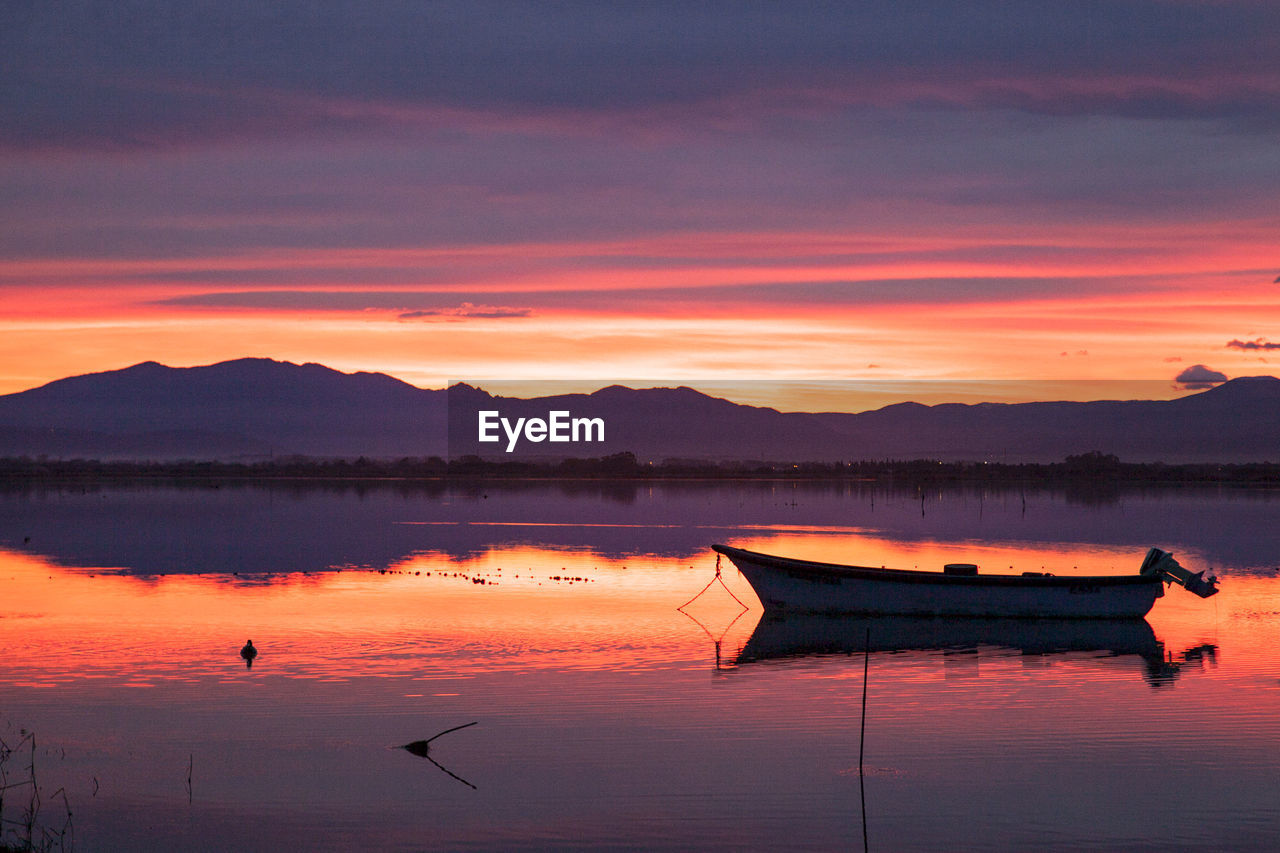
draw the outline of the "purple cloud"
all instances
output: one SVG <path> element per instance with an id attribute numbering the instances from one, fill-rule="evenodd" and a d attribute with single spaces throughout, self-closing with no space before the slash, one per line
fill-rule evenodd
<path id="1" fill-rule="evenodd" d="M 566 309 L 615 311 L 620 303 L 640 307 L 662 307 L 675 303 L 703 305 L 761 304 L 842 306 L 929 303 L 960 304 L 1032 296 L 1051 298 L 1067 294 L 1137 293 L 1156 289 L 1169 280 L 1167 276 L 1078 276 L 1006 277 L 1001 276 L 840 279 L 824 281 L 777 281 L 704 285 L 680 283 L 642 287 L 583 287 L 536 290 L 491 289 L 390 291 L 384 290 L 235 290 L 192 293 L 153 300 L 152 304 L 198 308 L 253 308 L 277 310 L 392 311 L 417 317 L 439 316 L 459 310 L 459 303 L 473 306 L 469 310 L 524 311 Z M 567 258 L 564 265 L 578 267 L 574 258 Z M 359 277 L 360 268 L 345 277 Z M 1086 356 L 1086 350 L 1077 350 L 1073 355 Z M 723 258 L 721 263 L 732 264 L 733 258 Z"/>
<path id="2" fill-rule="evenodd" d="M 1273 350 L 1280 350 L 1280 343 L 1270 342 L 1260 337 L 1251 341 L 1242 341 L 1238 339 L 1234 339 L 1227 343 L 1225 347 L 1243 350 L 1262 350 L 1266 351 Z"/>
<path id="3" fill-rule="evenodd" d="M 746 111 L 787 112 L 904 105 L 1082 115 L 1110 114 L 1149 118 L 1237 118 L 1274 125 L 1280 104 L 1273 58 L 1280 13 L 1274 4 L 1111 0 L 1080 12 L 1075 4 L 1008 4 L 999 0 L 776 4 L 571 2 L 514 4 L 490 0 L 368 5 L 337 0 L 225 0 L 216 4 L 176 4 L 150 0 L 119 0 L 105 16 L 92 4 L 48 0 L 16 4 L 0 33 L 6 85 L 0 88 L 0 144 L 21 148 L 125 148 L 188 145 L 322 131 L 433 125 L 442 118 L 528 126 L 528 119 L 632 114 L 681 123 L 700 116 L 731 120 Z"/>
<path id="4" fill-rule="evenodd" d="M 529 317 L 534 312 L 529 308 L 515 308 L 499 306 L 476 305 L 469 302 L 465 302 L 453 308 L 433 310 L 422 310 L 410 311 L 399 314 L 397 319 L 406 320 L 440 317 L 445 318 L 503 319 Z"/>
<path id="5" fill-rule="evenodd" d="M 1174 380 L 1185 390 L 1201 390 L 1210 388 L 1227 381 L 1228 377 L 1224 374 L 1214 370 L 1202 364 L 1197 364 L 1183 370 Z"/>
<path id="6" fill-rule="evenodd" d="M 375 309 L 406 320 L 653 306 L 931 304 L 1157 291 L 1171 286 L 1171 271 L 1185 260 L 1158 232 L 1165 223 L 1200 225 L 1216 217 L 1272 223 L 1280 179 L 1274 133 L 1280 122 L 1280 74 L 1274 62 L 1280 7 L 1275 4 L 1115 0 L 1088 6 L 930 0 L 759 4 L 569 0 L 531 5 L 482 0 L 363 5 L 339 0 L 229 0 L 205 4 L 118 0 L 107 15 L 72 0 L 14 3 L 0 41 L 0 255 L 10 260 L 139 258 L 173 264 L 14 265 L 0 285 L 121 288 L 154 287 L 156 301 L 191 307 Z M 998 236 L 990 244 L 852 246 L 847 253 L 653 252 L 646 242 L 670 234 L 947 232 L 961 221 Z M 742 283 L 698 288 L 697 267 L 813 268 L 810 282 L 743 274 Z M 467 249 L 461 254 L 365 260 L 359 254 L 306 257 L 333 249 Z M 554 243 L 585 245 L 580 253 L 473 252 L 474 247 Z M 687 288 L 673 274 L 652 277 L 664 287 L 603 288 L 647 283 L 637 270 L 689 269 Z M 1090 245 L 1085 222 L 1107 235 L 1140 222 L 1133 238 Z M 564 282 L 563 288 L 529 295 L 511 288 L 519 281 Z M 888 278 L 894 268 L 926 262 L 934 277 Z M 307 263 L 253 264 L 257 254 Z"/>

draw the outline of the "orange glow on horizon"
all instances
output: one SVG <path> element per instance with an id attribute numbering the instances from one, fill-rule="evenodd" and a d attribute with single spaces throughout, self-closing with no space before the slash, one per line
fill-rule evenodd
<path id="1" fill-rule="evenodd" d="M 965 228 L 841 235 L 816 233 L 676 234 L 626 240 L 411 249 L 278 249 L 185 259 L 48 258 L 4 262 L 5 310 L 0 322 L 0 394 L 20 391 L 66 376 L 119 368 L 149 360 L 186 367 L 248 356 L 322 363 L 340 370 L 385 372 L 426 388 L 459 378 L 620 380 L 636 376 L 692 384 L 699 380 L 922 379 L 1170 379 L 1184 367 L 1200 362 L 1233 376 L 1271 372 L 1264 353 L 1225 349 L 1228 340 L 1264 338 L 1273 332 L 1274 287 L 1265 271 L 1275 252 L 1267 223 L 1248 222 L 1132 226 L 1124 228 L 1013 225 L 994 232 Z M 972 292 L 913 284 L 914 279 L 973 279 Z M 984 289 L 984 278 L 1044 281 L 1040 294 L 1015 285 Z M 257 274 L 297 273 L 298 282 L 259 283 Z M 190 281 L 210 273 L 233 274 L 236 284 Z M 732 287 L 771 285 L 767 301 Z M 213 295 L 213 304 L 170 302 Z M 379 283 L 346 284 L 377 272 Z M 271 297 L 256 308 L 252 293 Z M 415 312 L 416 303 L 442 307 Z"/>

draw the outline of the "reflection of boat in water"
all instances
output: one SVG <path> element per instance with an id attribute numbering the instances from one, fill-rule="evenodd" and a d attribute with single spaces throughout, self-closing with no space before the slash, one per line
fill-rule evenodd
<path id="1" fill-rule="evenodd" d="M 921 650 L 959 650 L 987 646 L 1006 648 L 1031 655 L 1076 651 L 1087 651 L 1161 657 L 1164 650 L 1147 621 L 1142 618 L 1085 620 L 1063 619 L 1014 619 L 881 616 L 850 617 L 808 613 L 766 612 L 737 656 L 737 663 L 813 655 L 860 654 L 869 648 L 873 653 Z"/>
<path id="2" fill-rule="evenodd" d="M 1193 574 L 1180 566 L 1170 554 L 1152 547 L 1136 575 L 1056 576 L 1048 573 L 980 574 L 975 564 L 950 564 L 941 572 L 877 568 L 816 562 L 775 556 L 715 544 L 712 549 L 728 557 L 748 580 L 766 609 L 810 612 L 991 617 L 1094 619 L 1139 618 L 1146 614 L 1163 592 L 1163 583 L 1177 583 L 1205 598 L 1217 592 L 1215 578 L 1203 579 L 1203 572 Z"/>
<path id="3" fill-rule="evenodd" d="M 1183 665 L 1216 660 L 1216 646 L 1204 645 L 1185 650 L 1175 662 L 1145 619 L 1072 619 L 960 618 L 896 616 L 847 616 L 767 611 L 734 659 L 725 663 L 730 668 L 766 661 L 781 661 L 811 657 L 923 651 L 966 652 L 986 648 L 1032 656 L 1090 653 L 1101 659 L 1137 657 L 1143 661 L 1145 676 L 1155 687 L 1174 679 Z"/>

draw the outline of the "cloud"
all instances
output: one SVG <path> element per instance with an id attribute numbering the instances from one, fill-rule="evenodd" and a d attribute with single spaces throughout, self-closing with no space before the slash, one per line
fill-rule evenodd
<path id="1" fill-rule="evenodd" d="M 16 147 L 153 147 L 323 130 L 382 128 L 454 112 L 453 120 L 527 122 L 530 117 L 665 116 L 670 124 L 703 117 L 720 121 L 763 110 L 771 114 L 894 105 L 1142 117 L 1239 117 L 1274 124 L 1280 96 L 1272 55 L 1280 14 L 1274 4 L 1112 0 L 1080 14 L 1075 4 L 1010 4 L 1001 0 L 772 4 L 577 1 L 517 4 L 483 0 L 368 5 L 337 0 L 225 0 L 216 4 L 118 0 L 106 16 L 93 4 L 44 0 L 18 4 L 0 33 L 5 86 L 0 87 L 0 143 Z"/>
<path id="2" fill-rule="evenodd" d="M 1180 372 L 1175 380 L 1184 390 L 1201 390 L 1213 387 L 1218 384 L 1227 381 L 1228 377 L 1223 373 L 1214 370 L 1202 364 L 1196 364 Z"/>
<path id="3" fill-rule="evenodd" d="M 1266 341 L 1265 338 L 1260 337 L 1250 341 L 1243 341 L 1238 339 L 1234 339 L 1228 342 L 1225 347 L 1249 351 L 1250 350 L 1280 350 L 1280 343 Z"/>
<path id="4" fill-rule="evenodd" d="M 435 317 L 454 318 L 497 319 L 530 317 L 534 312 L 529 308 L 516 308 L 500 306 L 476 305 L 469 302 L 464 302 L 455 307 L 435 310 L 418 310 L 405 312 L 398 315 L 397 319 L 402 320 L 422 319 Z"/>
<path id="5" fill-rule="evenodd" d="M 601 286 L 588 278 L 573 288 L 548 283 L 543 289 L 471 288 L 464 290 L 313 290 L 244 290 L 189 293 L 152 300 L 151 304 L 190 308 L 295 311 L 394 311 L 406 319 L 446 316 L 480 317 L 495 311 L 494 316 L 528 316 L 532 311 L 560 309 L 615 312 L 622 306 L 661 311 L 677 306 L 719 306 L 858 306 L 912 304 L 965 304 L 1034 297 L 1051 299 L 1072 295 L 1144 292 L 1155 289 L 1169 278 L 1146 276 L 965 276 L 808 280 L 765 279 L 741 283 L 722 270 L 707 283 L 699 283 L 698 265 L 663 276 L 663 284 Z M 597 266 L 568 256 L 561 263 L 567 269 Z M 615 282 L 623 279 L 628 260 L 624 257 L 609 277 Z M 752 274 L 751 265 L 731 258 L 720 261 L 725 267 L 739 262 L 743 276 Z M 653 280 L 660 276 L 639 274 L 625 277 L 630 281 Z M 1072 352 L 1078 357 L 1089 354 L 1083 349 Z M 611 270 L 603 261 L 600 269 Z"/>
<path id="6" fill-rule="evenodd" d="M 394 312 L 400 320 L 436 318 L 498 319 L 528 317 L 534 315 L 534 308 L 526 306 L 517 307 L 458 300 L 460 295 L 456 292 L 352 290 L 334 291 L 300 290 L 265 290 L 261 291 L 234 291 L 192 294 L 154 300 L 149 304 L 212 309 L 250 309 L 287 312 L 293 311 Z M 536 293 L 495 293 L 488 296 L 537 297 Z"/>

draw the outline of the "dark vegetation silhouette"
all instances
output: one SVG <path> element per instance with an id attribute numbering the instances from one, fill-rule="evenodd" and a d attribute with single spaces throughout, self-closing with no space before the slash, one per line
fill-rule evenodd
<path id="1" fill-rule="evenodd" d="M 1093 451 L 1050 463 L 948 462 L 932 459 L 871 460 L 842 462 L 783 462 L 669 459 L 656 463 L 642 463 L 629 452 L 594 458 L 572 458 L 556 461 L 509 461 L 469 455 L 452 461 L 437 457 L 384 460 L 320 460 L 299 458 L 246 463 L 207 461 L 136 462 L 77 459 L 59 460 L 24 457 L 0 459 L 0 480 L 14 483 L 54 481 L 142 481 L 209 482 L 262 479 L 322 482 L 555 479 L 559 480 L 766 479 L 801 480 L 852 480 L 892 484 L 973 483 L 1234 483 L 1268 485 L 1280 484 L 1280 463 L 1265 462 L 1224 464 L 1202 463 L 1173 464 L 1124 462 L 1114 454 Z"/>
<path id="2" fill-rule="evenodd" d="M 0 738 L 0 853 L 65 853 L 74 849 L 74 830 L 71 807 L 64 787 L 47 796 L 51 804 L 60 800 L 61 809 L 55 809 L 56 817 L 49 816 L 38 779 L 36 758 L 38 752 L 35 733 L 24 729 L 19 732 L 20 739 L 12 746 Z"/>

